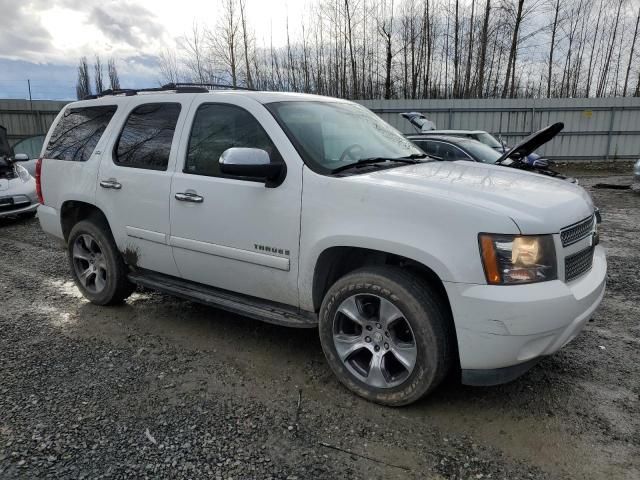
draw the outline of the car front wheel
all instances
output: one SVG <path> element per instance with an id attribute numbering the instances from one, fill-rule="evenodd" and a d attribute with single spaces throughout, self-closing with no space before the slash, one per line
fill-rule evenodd
<path id="1" fill-rule="evenodd" d="M 400 268 L 386 266 L 360 269 L 338 280 L 328 291 L 321 308 L 319 328 L 322 347 L 329 364 L 340 381 L 353 392 L 373 402 L 393 406 L 405 405 L 414 402 L 433 389 L 442 381 L 451 366 L 452 340 L 448 310 L 439 296 L 420 278 Z"/>

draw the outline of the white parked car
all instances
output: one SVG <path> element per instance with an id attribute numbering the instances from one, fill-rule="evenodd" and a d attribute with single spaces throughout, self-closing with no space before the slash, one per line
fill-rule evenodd
<path id="1" fill-rule="evenodd" d="M 82 293 L 95 304 L 108 305 L 124 300 L 138 284 L 281 325 L 318 328 L 323 351 L 337 378 L 356 394 L 384 405 L 411 404 L 438 385 L 448 372 L 460 369 L 463 383 L 487 386 L 512 380 L 577 336 L 605 294 L 606 258 L 598 241 L 593 202 L 581 187 L 538 175 L 479 163 L 434 161 L 381 119 L 360 105 L 332 98 L 288 93 L 221 91 L 171 86 L 160 92 L 133 91 L 70 104 L 58 116 L 45 141 L 44 157 L 37 167 L 42 206 L 38 210 L 42 229 L 65 242 L 74 279 Z"/>
<path id="2" fill-rule="evenodd" d="M 19 154 L 15 155 L 8 143 L 5 129 L 0 126 L 0 218 L 13 217 L 34 217 L 39 204 L 36 192 L 36 186 L 35 181 L 28 171 L 19 163 L 28 160 L 28 156 Z"/>
<path id="3" fill-rule="evenodd" d="M 633 182 L 631 188 L 633 191 L 640 192 L 640 160 L 637 160 L 634 166 L 634 173 Z"/>

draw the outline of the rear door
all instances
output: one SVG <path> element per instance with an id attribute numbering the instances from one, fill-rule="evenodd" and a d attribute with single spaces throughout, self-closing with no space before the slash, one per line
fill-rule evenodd
<path id="1" fill-rule="evenodd" d="M 121 127 L 113 132 L 112 137 L 103 154 L 98 176 L 96 203 L 107 216 L 118 247 L 129 264 L 170 275 L 179 276 L 168 241 L 169 231 L 169 199 L 171 180 L 176 160 L 179 135 L 193 95 L 181 95 L 156 97 L 152 100 L 148 94 L 133 98 L 125 107 L 124 120 L 120 122 Z"/>
<path id="2" fill-rule="evenodd" d="M 302 166 L 291 159 L 297 154 L 277 123 L 265 108 L 254 100 L 245 97 L 219 94 L 199 96 L 192 106 L 193 120 L 187 127 L 181 143 L 181 151 L 171 189 L 171 241 L 175 259 L 182 276 L 186 279 L 224 289 L 291 305 L 298 306 L 297 282 L 302 182 Z M 219 160 L 221 154 L 230 147 L 260 148 L 267 151 L 273 161 L 285 161 L 287 169 L 286 176 L 282 184 L 274 188 L 267 188 L 264 183 L 250 178 L 224 176 L 220 171 Z M 198 202 L 186 202 L 180 194 L 197 195 Z"/>

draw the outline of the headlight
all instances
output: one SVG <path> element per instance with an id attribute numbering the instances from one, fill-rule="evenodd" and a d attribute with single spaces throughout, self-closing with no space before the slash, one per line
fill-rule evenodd
<path id="1" fill-rule="evenodd" d="M 490 284 L 523 284 L 557 279 L 556 259 L 554 242 L 551 235 L 533 236 L 507 235 L 498 235 L 482 233 L 479 237 L 480 252 L 487 281 Z"/>
<path id="2" fill-rule="evenodd" d="M 25 168 L 20 165 L 16 165 L 15 167 L 19 176 L 23 182 L 27 182 L 31 179 L 31 175 L 29 173 Z"/>

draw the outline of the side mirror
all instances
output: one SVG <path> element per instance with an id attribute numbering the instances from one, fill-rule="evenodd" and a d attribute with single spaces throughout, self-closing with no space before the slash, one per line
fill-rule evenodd
<path id="1" fill-rule="evenodd" d="M 13 160 L 16 161 L 26 161 L 30 160 L 29 155 L 25 153 L 18 153 L 14 155 Z"/>
<path id="2" fill-rule="evenodd" d="M 238 177 L 247 177 L 264 181 L 266 186 L 271 188 L 276 187 L 281 184 L 284 179 L 285 167 L 285 163 L 272 162 L 268 153 L 264 150 L 256 148 L 250 148 L 232 147 L 223 152 L 219 160 L 220 170 L 223 174 Z"/>

